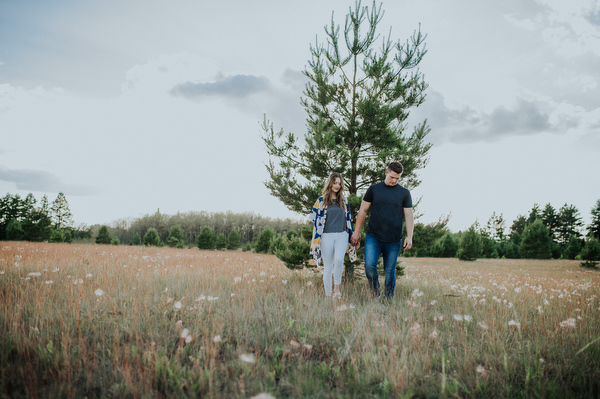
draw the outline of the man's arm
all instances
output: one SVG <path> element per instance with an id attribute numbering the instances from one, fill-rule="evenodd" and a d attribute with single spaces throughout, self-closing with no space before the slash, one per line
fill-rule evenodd
<path id="1" fill-rule="evenodd" d="M 414 223 L 413 208 L 403 208 L 405 222 L 406 224 L 407 235 L 404 242 L 404 250 L 408 250 L 412 248 L 412 242 L 414 230 Z"/>
<path id="2" fill-rule="evenodd" d="M 354 232 L 351 238 L 351 243 L 358 248 L 360 245 L 360 233 L 361 229 L 366 217 L 367 212 L 371 205 L 371 203 L 363 200 L 357 215 Z"/>

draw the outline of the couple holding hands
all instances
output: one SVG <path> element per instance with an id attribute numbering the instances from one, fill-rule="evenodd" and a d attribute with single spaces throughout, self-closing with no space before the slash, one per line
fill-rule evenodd
<path id="1" fill-rule="evenodd" d="M 356 230 L 352 226 L 352 217 L 344 191 L 344 182 L 342 176 L 335 172 L 331 174 L 325 183 L 322 194 L 315 203 L 309 217 L 314 225 L 311 252 L 318 267 L 322 260 L 324 268 L 323 281 L 326 296 L 332 296 L 332 273 L 334 285 L 333 297 L 341 297 L 340 287 L 344 264 L 344 257 L 347 252 L 352 262 L 356 260 L 356 249 L 360 246 L 361 240 L 360 232 L 368 211 L 371 212 L 364 245 L 365 272 L 374 297 L 378 299 L 381 295 L 377 267 L 379 257 L 383 256 L 385 279 L 383 296 L 391 299 L 394 295 L 396 280 L 396 265 L 401 249 L 407 250 L 411 248 L 414 225 L 411 194 L 409 190 L 397 184 L 404 170 L 400 162 L 391 162 L 385 172 L 384 181 L 371 185 L 363 197 L 356 219 Z M 406 222 L 407 238 L 402 242 L 404 221 Z"/>

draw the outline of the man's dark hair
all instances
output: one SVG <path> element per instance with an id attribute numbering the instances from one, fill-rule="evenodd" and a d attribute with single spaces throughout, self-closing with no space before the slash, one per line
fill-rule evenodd
<path id="1" fill-rule="evenodd" d="M 391 162 L 388 166 L 388 170 L 401 174 L 403 173 L 403 166 L 400 162 L 394 161 L 395 162 Z"/>

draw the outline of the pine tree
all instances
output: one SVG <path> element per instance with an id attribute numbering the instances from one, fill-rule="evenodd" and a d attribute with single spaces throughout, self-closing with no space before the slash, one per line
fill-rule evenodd
<path id="1" fill-rule="evenodd" d="M 213 228 L 205 226 L 200 233 L 197 238 L 197 245 L 199 249 L 210 250 L 215 248 L 216 235 Z"/>
<path id="2" fill-rule="evenodd" d="M 155 228 L 149 228 L 145 234 L 144 235 L 143 241 L 144 245 L 149 246 L 161 246 L 161 242 L 159 234 L 157 229 Z"/>
<path id="3" fill-rule="evenodd" d="M 218 250 L 225 248 L 227 245 L 227 239 L 224 233 L 221 233 L 216 236 L 215 244 L 215 248 Z"/>
<path id="4" fill-rule="evenodd" d="M 573 235 L 577 238 L 583 237 L 580 231 L 583 225 L 583 222 L 578 210 L 574 205 L 569 205 L 565 203 L 565 205 L 559 209 L 558 216 L 558 221 L 559 223 L 557 228 L 558 242 L 563 245 L 567 244 L 571 236 Z"/>
<path id="5" fill-rule="evenodd" d="M 240 247 L 241 241 L 241 237 L 239 233 L 236 229 L 231 229 L 228 235 L 227 242 L 227 249 L 232 250 L 234 250 Z"/>
<path id="6" fill-rule="evenodd" d="M 545 226 L 548 228 L 549 234 L 553 242 L 557 242 L 557 231 L 559 224 L 559 220 L 558 215 L 554 207 L 549 203 L 547 203 L 541 215 L 541 218 Z"/>
<path id="7" fill-rule="evenodd" d="M 472 225 L 462 236 L 460 242 L 458 252 L 458 259 L 466 261 L 473 261 L 479 258 L 481 253 L 482 247 L 481 237 L 477 230 L 475 225 Z"/>
<path id="8" fill-rule="evenodd" d="M 588 236 L 592 237 L 600 241 L 600 198 L 594 206 L 591 211 L 591 222 L 588 228 Z"/>
<path id="9" fill-rule="evenodd" d="M 550 259 L 552 255 L 551 248 L 551 240 L 547 229 L 544 225 L 541 219 L 536 219 L 533 223 L 527 225 L 524 231 L 519 251 L 521 258 L 530 259 Z"/>
<path id="10" fill-rule="evenodd" d="M 111 237 L 107 226 L 103 225 L 104 226 L 101 226 L 99 230 L 98 235 L 95 240 L 96 244 L 110 244 L 111 242 Z"/>
<path id="11" fill-rule="evenodd" d="M 424 141 L 430 130 L 425 121 L 417 125 L 409 135 L 406 131 L 406 121 L 412 108 L 423 104 L 427 86 L 418 67 L 425 53 L 423 36 L 419 30 L 405 43 L 401 41 L 394 42 L 387 36 L 379 43 L 378 25 L 384 13 L 374 2 L 371 8 L 362 7 L 360 2 L 347 14 L 342 37 L 333 17 L 330 26 L 325 28 L 327 43 L 310 46 L 311 58 L 304 72 L 308 80 L 301 102 L 307 113 L 307 131 L 302 142 L 293 133 L 285 134 L 283 129 L 275 133 L 272 123 L 265 118 L 262 126 L 263 138 L 270 161 L 267 167 L 270 178 L 265 184 L 273 196 L 277 197 L 292 211 L 307 214 L 320 194 L 324 180 L 333 171 L 341 173 L 344 177 L 351 208 L 355 212 L 360 204 L 359 194 L 363 193 L 370 185 L 382 179 L 382 173 L 391 161 L 399 161 L 404 165 L 403 185 L 409 189 L 420 185 L 416 172 L 426 166 L 431 145 Z"/>
<path id="12" fill-rule="evenodd" d="M 262 230 L 257 239 L 255 247 L 255 252 L 260 253 L 268 253 L 271 245 L 271 242 L 274 238 L 276 234 L 274 229 L 268 226 Z"/>
<path id="13" fill-rule="evenodd" d="M 59 192 L 56 199 L 54 200 L 50 209 L 51 211 L 51 216 L 53 223 L 54 227 L 61 229 L 67 227 L 71 227 L 73 224 L 72 214 L 69 207 L 66 197 L 63 192 Z"/>
<path id="14" fill-rule="evenodd" d="M 182 228 L 178 225 L 174 225 L 176 226 L 171 227 L 169 234 L 166 241 L 167 245 L 171 247 L 177 247 L 180 242 L 184 242 L 183 233 Z"/>

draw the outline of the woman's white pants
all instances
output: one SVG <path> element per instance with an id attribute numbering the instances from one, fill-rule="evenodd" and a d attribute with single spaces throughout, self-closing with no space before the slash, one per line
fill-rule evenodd
<path id="1" fill-rule="evenodd" d="M 340 232 L 338 233 L 323 233 L 320 241 L 322 257 L 324 267 L 323 282 L 326 296 L 332 296 L 332 271 L 333 273 L 335 285 L 340 285 L 344 266 L 344 259 L 348 244 L 348 232 Z"/>

